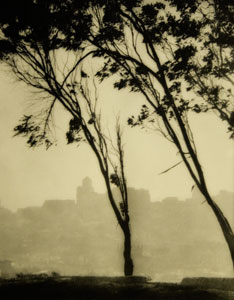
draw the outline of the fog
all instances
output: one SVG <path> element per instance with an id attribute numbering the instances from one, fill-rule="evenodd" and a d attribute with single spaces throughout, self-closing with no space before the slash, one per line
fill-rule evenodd
<path id="1" fill-rule="evenodd" d="M 62 275 L 123 275 L 123 237 L 105 193 L 96 193 L 90 178 L 85 178 L 80 186 L 73 192 L 77 194 L 75 200 L 48 199 L 40 206 L 25 207 L 13 212 L 3 207 L 0 208 L 0 264 L 1 272 L 13 276 L 17 273 L 57 272 Z M 132 254 L 134 262 L 134 274 L 149 276 L 154 280 L 167 281 L 178 281 L 187 276 L 205 276 L 212 277 L 232 275 L 232 264 L 228 250 L 219 226 L 212 212 L 198 191 L 194 189 L 191 198 L 179 200 L 175 197 L 168 197 L 156 202 L 152 202 L 148 191 L 144 189 L 129 188 L 129 210 L 131 219 L 132 243 Z M 222 191 L 214 197 L 222 209 L 234 228 L 234 196 L 231 192 Z M 114 189 L 114 194 L 118 199 L 118 192 Z"/>

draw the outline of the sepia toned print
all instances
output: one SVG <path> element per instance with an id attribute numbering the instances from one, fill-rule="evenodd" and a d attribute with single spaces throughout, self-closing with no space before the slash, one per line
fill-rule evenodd
<path id="1" fill-rule="evenodd" d="M 186 294 L 193 299 L 217 299 L 233 297 L 234 225 L 234 163 L 233 42 L 233 5 L 230 0 L 194 1 L 101 0 L 84 2 L 72 0 L 28 0 L 21 3 L 11 0 L 0 11 L 1 107 L 1 198 L 0 255 L 1 289 L 11 297 L 12 286 L 24 297 L 67 299 L 135 298 L 184 299 Z M 42 284 L 45 292 L 39 292 Z"/>

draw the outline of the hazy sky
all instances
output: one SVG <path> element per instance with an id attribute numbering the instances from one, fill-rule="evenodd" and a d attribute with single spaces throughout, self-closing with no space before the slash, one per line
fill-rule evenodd
<path id="1" fill-rule="evenodd" d="M 28 148 L 25 139 L 17 137 L 13 138 L 13 129 L 23 114 L 25 105 L 31 101 L 34 96 L 28 87 L 16 82 L 9 72 L 2 70 L 0 74 L 0 138 L 1 142 L 0 153 L 0 184 L 1 190 L 0 194 L 1 204 L 5 207 L 12 209 L 20 207 L 40 205 L 47 199 L 75 199 L 76 187 L 81 184 L 83 178 L 88 176 L 92 179 L 95 190 L 101 192 L 106 191 L 95 157 L 85 144 L 78 147 L 74 145 L 66 145 L 65 139 L 59 139 L 58 147 L 53 147 L 46 151 L 43 147 L 33 150 Z M 139 129 L 132 129 L 126 126 L 124 135 L 127 178 L 130 187 L 149 189 L 152 200 L 159 200 L 168 196 L 176 196 L 180 198 L 191 197 L 191 188 L 193 184 L 185 168 L 182 164 L 168 173 L 161 175 L 159 173 L 180 161 L 174 146 L 155 133 L 145 132 Z M 192 117 L 191 122 L 197 142 L 199 155 L 211 193 L 215 194 L 222 190 L 234 191 L 234 142 L 228 138 L 226 124 L 212 114 Z M 133 113 L 128 111 L 137 112 L 142 103 L 140 95 L 114 91 L 106 84 L 100 89 L 100 97 L 106 104 L 107 113 L 114 118 L 113 103 L 117 103 L 122 109 L 124 118 Z M 59 125 L 56 129 L 58 137 L 65 136 L 64 124 L 66 124 L 66 116 L 60 113 Z"/>

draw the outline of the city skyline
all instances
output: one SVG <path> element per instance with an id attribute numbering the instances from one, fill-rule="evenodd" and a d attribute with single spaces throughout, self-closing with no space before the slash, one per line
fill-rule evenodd
<path id="1" fill-rule="evenodd" d="M 12 276 L 16 273 L 46 272 L 50 273 L 54 271 L 62 275 L 122 275 L 122 255 L 123 247 L 122 234 L 109 205 L 107 195 L 95 192 L 90 179 L 86 178 L 77 189 L 76 200 L 61 200 L 57 199 L 44 201 L 42 205 L 37 207 L 26 207 L 13 212 L 0 207 L 1 220 L 0 235 L 2 242 L 0 246 L 0 263 L 8 262 L 8 269 Z M 135 274 L 150 276 L 155 280 L 164 281 L 178 281 L 187 276 L 229 276 L 232 271 L 229 253 L 216 219 L 213 214 L 196 189 L 193 192 L 192 198 L 180 202 L 176 197 L 167 198 L 159 202 L 151 202 L 149 193 L 145 190 L 129 188 L 129 211 L 131 220 L 132 242 L 132 251 L 135 267 Z M 233 195 L 227 192 L 223 192 L 213 197 L 222 208 L 231 225 L 234 225 L 233 205 L 234 205 Z M 117 189 L 113 192 L 116 196 Z M 14 226 L 15 230 L 11 230 Z"/>

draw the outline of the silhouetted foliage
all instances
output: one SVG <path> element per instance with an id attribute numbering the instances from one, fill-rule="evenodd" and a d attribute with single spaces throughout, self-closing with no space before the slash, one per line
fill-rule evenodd
<path id="1" fill-rule="evenodd" d="M 192 110 L 198 113 L 210 110 L 215 111 L 222 120 L 228 122 L 228 129 L 230 133 L 230 138 L 234 138 L 234 128 L 231 119 L 232 112 L 234 111 L 233 98 L 233 91 L 234 82 L 233 71 L 234 61 L 233 42 L 234 20 L 233 16 L 234 8 L 233 2 L 228 0 L 220 1 L 221 0 L 205 1 L 192 1 L 192 7 L 190 1 L 184 1 L 183 4 L 178 1 L 170 1 L 181 14 L 187 15 L 188 20 L 192 21 L 195 15 L 201 26 L 195 41 L 197 52 L 195 55 L 191 56 L 188 62 L 190 66 L 181 76 L 188 82 L 187 91 L 194 91 L 196 95 L 206 103 L 198 103 L 204 107 L 198 108 Z M 223 87 L 225 81 L 225 88 Z"/>
<path id="2" fill-rule="evenodd" d="M 117 174 L 112 174 L 111 173 L 110 178 L 111 183 L 118 187 L 120 186 L 120 180 Z"/>
<path id="3" fill-rule="evenodd" d="M 67 143 L 70 144 L 74 142 L 79 142 L 83 140 L 81 133 L 82 131 L 81 125 L 81 121 L 77 118 L 72 118 L 69 123 L 69 131 L 66 133 Z"/>
<path id="4" fill-rule="evenodd" d="M 32 148 L 45 144 L 47 150 L 53 143 L 48 139 L 47 134 L 47 133 L 42 131 L 39 125 L 37 125 L 33 120 L 32 121 L 33 117 L 32 115 L 27 116 L 25 115 L 22 119 L 20 124 L 18 125 L 14 128 L 15 133 L 15 137 L 16 136 L 20 135 L 28 138 L 27 140 L 27 144 Z"/>

